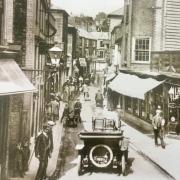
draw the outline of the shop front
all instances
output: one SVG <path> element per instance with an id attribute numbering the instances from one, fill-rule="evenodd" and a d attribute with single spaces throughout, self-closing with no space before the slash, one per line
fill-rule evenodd
<path id="1" fill-rule="evenodd" d="M 169 132 L 172 133 L 180 134 L 180 84 L 179 86 L 178 81 L 172 81 L 174 82 L 170 81 L 172 82 L 167 83 L 168 89 L 168 100 L 167 98 L 168 104 L 168 116 Z"/>
<path id="2" fill-rule="evenodd" d="M 145 78 L 143 79 L 135 75 L 132 75 L 123 73 L 119 73 L 117 77 L 111 82 L 110 83 L 108 87 L 108 96 L 111 103 L 109 103 L 115 110 L 119 105 L 124 115 L 127 116 L 127 119 L 140 126 L 143 126 L 143 124 L 147 125 L 148 123 L 150 130 L 151 126 L 150 125 L 156 109 L 159 104 L 162 105 L 159 103 L 164 101 L 161 99 L 163 96 L 163 85 L 164 81 L 158 81 L 154 79 L 150 78 Z M 114 103 L 113 99 L 115 99 Z"/>
<path id="3" fill-rule="evenodd" d="M 29 129 L 30 122 L 25 122 L 26 119 L 24 118 L 23 113 L 24 113 L 21 99 L 23 99 L 23 93 L 32 93 L 37 90 L 31 83 L 22 71 L 14 60 L 10 59 L 0 59 L 0 116 L 0 179 L 7 179 L 10 173 L 9 169 L 13 168 L 14 154 L 14 149 L 16 144 L 25 136 Z"/>

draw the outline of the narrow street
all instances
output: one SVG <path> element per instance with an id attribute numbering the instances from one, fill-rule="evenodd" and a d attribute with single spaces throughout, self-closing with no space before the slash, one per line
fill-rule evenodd
<path id="1" fill-rule="evenodd" d="M 94 179 L 103 178 L 104 180 L 109 179 L 115 180 L 120 178 L 123 179 L 127 179 L 131 180 L 132 179 L 156 180 L 163 180 L 170 179 L 167 175 L 154 164 L 137 153 L 134 149 L 130 148 L 129 153 L 129 160 L 131 163 L 130 167 L 128 171 L 128 175 L 124 177 L 123 176 L 119 177 L 118 174 L 117 174 L 110 172 L 94 172 L 91 174 L 88 172 L 81 176 L 78 176 L 77 163 L 77 151 L 75 150 L 75 146 L 79 143 L 78 134 L 84 127 L 85 130 L 91 129 L 91 119 L 94 113 L 95 109 L 95 103 L 94 99 L 95 93 L 98 89 L 94 87 L 90 87 L 90 93 L 91 101 L 84 101 L 84 100 L 81 94 L 81 101 L 83 105 L 83 107 L 81 115 L 83 120 L 83 127 L 82 126 L 82 125 L 78 125 L 78 128 L 66 128 L 65 133 L 63 140 L 64 144 L 63 148 L 63 152 L 59 152 L 62 159 L 60 178 L 60 179 L 64 180 L 68 180 L 72 178 L 76 180 L 81 179 Z M 124 128 L 124 131 L 126 131 L 126 128 Z"/>

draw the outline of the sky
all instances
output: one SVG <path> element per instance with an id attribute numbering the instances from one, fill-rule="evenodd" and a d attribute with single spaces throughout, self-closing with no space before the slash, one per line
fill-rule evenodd
<path id="1" fill-rule="evenodd" d="M 124 0 L 51 0 L 53 4 L 57 7 L 59 7 L 65 10 L 70 14 L 72 13 L 74 15 L 78 15 L 82 14 L 95 17 L 96 14 L 98 14 L 98 12 L 104 12 L 107 14 L 122 7 L 124 2 Z"/>

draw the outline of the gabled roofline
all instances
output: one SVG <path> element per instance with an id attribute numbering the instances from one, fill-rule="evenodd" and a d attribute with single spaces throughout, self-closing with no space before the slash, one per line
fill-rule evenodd
<path id="1" fill-rule="evenodd" d="M 56 13 L 54 12 L 59 13 L 63 13 L 67 15 L 68 17 L 69 15 L 65 10 L 61 9 L 55 9 L 57 8 L 53 9 L 55 8 L 49 10 L 53 13 L 53 12 Z"/>

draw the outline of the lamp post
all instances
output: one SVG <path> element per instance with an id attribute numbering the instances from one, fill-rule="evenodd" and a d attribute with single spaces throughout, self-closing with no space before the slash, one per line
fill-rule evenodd
<path id="1" fill-rule="evenodd" d="M 49 52 L 51 60 L 50 67 L 52 70 L 51 72 L 55 73 L 54 74 L 54 78 L 51 73 L 51 75 L 53 82 L 50 82 L 51 86 L 51 91 L 55 91 L 54 90 L 58 91 L 59 89 L 59 85 L 60 81 L 59 83 L 60 77 L 59 79 L 60 75 L 60 70 L 58 71 L 59 68 L 61 64 L 60 57 L 61 59 L 62 51 L 64 51 L 60 48 L 56 46 L 52 47 L 50 50 L 49 48 Z M 58 83 L 55 86 L 54 88 L 54 86 L 54 82 Z M 57 80 L 56 78 L 56 75 L 58 75 L 58 79 Z M 55 87 L 56 87 L 58 88 L 55 89 Z M 56 82 L 55 80 L 56 79 Z"/>

